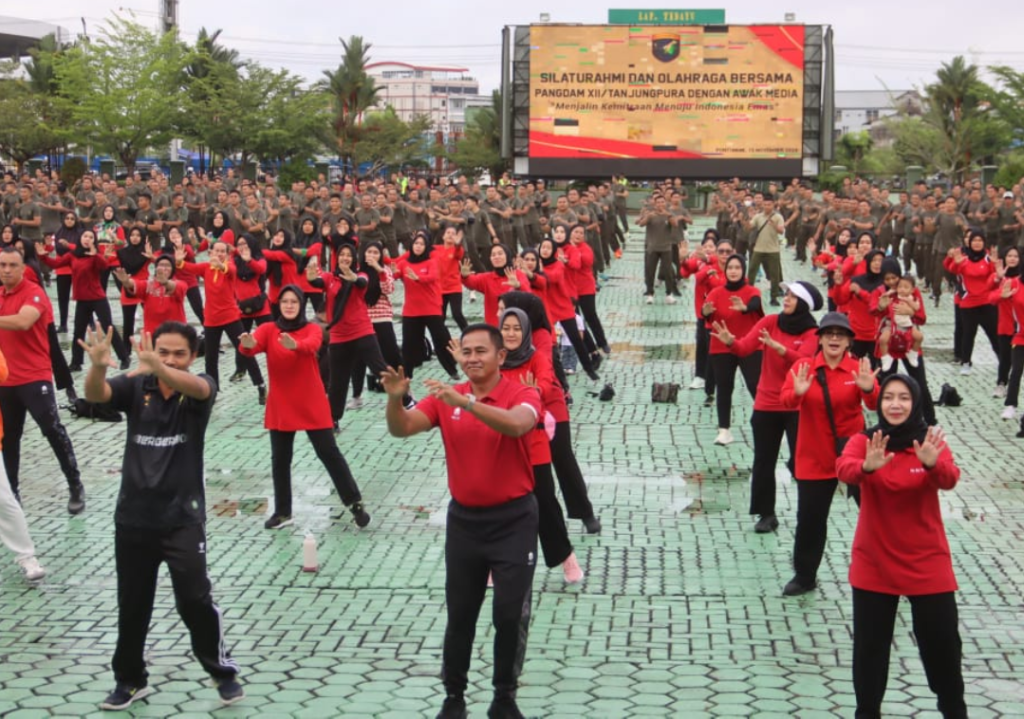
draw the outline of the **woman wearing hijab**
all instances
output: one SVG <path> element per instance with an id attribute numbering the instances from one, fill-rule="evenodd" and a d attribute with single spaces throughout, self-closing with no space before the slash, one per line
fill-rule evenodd
<path id="1" fill-rule="evenodd" d="M 94 232 L 90 230 L 83 230 L 78 243 L 71 252 L 55 258 L 50 257 L 46 247 L 41 241 L 35 244 L 40 261 L 51 268 L 70 267 L 72 271 L 72 295 L 76 302 L 72 343 L 72 359 L 69 367 L 72 372 L 81 371 L 85 349 L 77 342 L 85 339 L 86 331 L 91 328 L 94 316 L 106 332 L 113 324 L 109 302 L 100 284 L 100 276 L 107 269 L 109 258 L 99 253 Z M 114 351 L 120 362 L 121 369 L 127 369 L 130 361 L 127 349 L 119 333 L 114 329 L 112 343 Z"/>
<path id="2" fill-rule="evenodd" d="M 570 262 L 569 267 L 576 289 L 579 308 L 583 316 L 588 330 L 592 333 L 596 347 L 602 350 L 606 355 L 610 355 L 611 350 L 596 309 L 596 295 L 597 291 L 594 253 L 587 241 L 585 227 L 578 225 L 570 232 L 569 243 L 578 253 L 578 264 Z"/>
<path id="3" fill-rule="evenodd" d="M 308 214 L 301 217 L 298 226 L 298 230 L 294 238 L 294 242 L 293 246 L 297 249 L 308 249 L 319 242 L 319 236 L 317 232 L 317 225 L 314 217 Z"/>
<path id="4" fill-rule="evenodd" d="M 125 231 L 121 224 L 116 221 L 116 209 L 111 203 L 101 208 L 100 221 L 93 227 L 99 253 L 109 258 L 108 270 L 102 274 L 100 280 L 101 286 L 106 293 L 110 275 L 113 269 L 119 266 L 118 251 L 126 244 Z"/>
<path id="5" fill-rule="evenodd" d="M 204 297 L 199 285 L 198 278 L 190 273 L 180 273 L 179 280 L 184 282 L 187 288 L 186 299 L 200 323 L 205 325 Z M 161 252 L 168 255 L 177 263 L 177 253 L 183 250 L 186 262 L 195 262 L 196 253 L 191 243 L 185 243 L 179 227 L 171 227 L 167 232 L 167 241 Z"/>
<path id="6" fill-rule="evenodd" d="M 77 246 L 83 230 L 76 213 L 70 210 L 69 212 L 64 213 L 61 225 L 54 234 L 53 240 L 56 256 L 60 257 L 71 251 L 72 247 Z M 62 266 L 55 270 L 60 321 L 58 329 L 59 333 L 66 334 L 67 332 L 72 283 L 72 274 L 70 266 Z"/>
<path id="7" fill-rule="evenodd" d="M 500 312 L 513 307 L 525 312 L 529 321 L 533 346 L 537 351 L 551 356 L 556 378 L 556 384 L 561 396 L 544 398 L 545 407 L 555 421 L 554 434 L 548 437 L 551 447 L 551 463 L 558 479 L 568 518 L 581 520 L 589 534 L 601 533 L 601 526 L 588 495 L 587 487 L 573 450 L 565 380 L 559 376 L 560 366 L 555 349 L 553 333 L 544 309 L 536 295 L 521 291 L 513 291 L 503 294 L 499 299 Z"/>
<path id="8" fill-rule="evenodd" d="M 119 266 L 127 276 L 137 282 L 144 284 L 149 280 L 149 265 L 153 256 L 145 244 L 145 238 L 142 229 L 138 227 L 134 227 L 129 231 L 127 243 L 117 251 Z M 126 340 L 129 353 L 131 346 L 130 342 L 134 334 L 136 313 L 141 301 L 138 297 L 127 293 L 120 279 L 121 274 L 114 269 L 114 274 L 120 291 L 123 322 L 123 336 Z"/>
<path id="9" fill-rule="evenodd" d="M 795 362 L 813 355 L 817 346 L 815 337 L 818 325 L 811 313 L 822 309 L 824 299 L 814 286 L 806 282 L 782 283 L 782 289 L 785 293 L 780 314 L 763 317 L 743 336 L 735 336 L 723 326 L 715 325 L 715 337 L 729 348 L 732 354 L 742 358 L 759 350 L 762 358 L 751 420 L 754 454 L 751 482 L 750 514 L 759 517 L 754 528 L 759 534 L 777 530 L 775 471 L 784 434 L 787 441 L 790 459 L 787 465 L 792 473 L 796 448 L 799 413 L 782 402 L 781 393 L 790 369 Z"/>
<path id="10" fill-rule="evenodd" d="M 1010 339 L 1010 368 L 1003 412 L 1001 416 L 1003 420 L 1016 420 L 1021 383 L 1024 372 L 1024 292 L 1020 272 L 1019 250 L 1015 253 L 1016 248 L 1009 248 L 1004 259 L 1004 277 L 997 292 L 993 292 L 992 299 L 998 300 L 1001 314 L 1007 308 L 1011 318 L 1022 318 L 1022 322 L 1017 320 L 1015 332 Z M 1016 261 L 1016 265 L 1012 266 L 1008 263 Z"/>
<path id="11" fill-rule="evenodd" d="M 694 378 L 688 388 L 692 390 L 704 390 L 710 382 L 711 390 L 708 394 L 713 395 L 713 379 L 708 371 L 708 353 L 710 342 L 710 330 L 701 314 L 701 309 L 709 292 L 721 283 L 722 274 L 717 257 L 719 238 L 717 231 L 712 228 L 706 231 L 699 248 L 680 263 L 680 276 L 685 279 L 693 276 L 697 277 L 694 287 L 694 304 L 697 317 L 695 345 L 695 363 Z M 732 248 L 730 244 L 722 250 L 724 259 L 732 253 Z"/>
<path id="12" fill-rule="evenodd" d="M 218 210 L 213 215 L 211 219 L 211 228 L 209 232 L 205 231 L 203 227 L 199 226 L 197 230 L 202 241 L 200 243 L 196 249 L 197 252 L 203 252 L 209 249 L 213 243 L 220 241 L 225 243 L 230 247 L 234 247 L 236 243 L 236 238 L 234 233 L 230 226 L 230 220 L 224 211 Z"/>
<path id="13" fill-rule="evenodd" d="M 492 268 L 490 272 L 473 273 L 471 262 L 464 258 L 461 270 L 462 282 L 469 290 L 480 292 L 484 298 L 484 322 L 496 327 L 498 320 L 498 296 L 512 289 L 529 289 L 529 282 L 524 274 L 513 267 L 514 256 L 509 248 L 502 244 L 496 244 L 491 247 L 489 258 Z"/>
<path id="14" fill-rule="evenodd" d="M 253 327 L 271 321 L 271 312 L 267 296 L 264 290 L 267 265 L 258 241 L 249 233 L 244 233 L 237 240 L 230 260 L 235 267 L 235 281 L 234 286 L 235 296 L 240 312 L 244 332 L 252 332 Z M 248 364 L 246 358 L 236 349 L 235 373 L 229 378 L 229 382 L 239 382 L 246 376 Z"/>
<path id="15" fill-rule="evenodd" d="M 574 286 L 568 274 L 569 257 L 564 247 L 560 248 L 552 238 L 545 238 L 539 244 L 538 253 L 546 281 L 545 304 L 551 325 L 559 325 L 571 344 L 582 366 L 590 379 L 596 381 L 599 377 L 592 361 L 592 355 L 587 350 L 583 337 L 578 329 L 574 304 Z M 555 229 L 556 233 L 564 235 L 564 227 L 558 225 Z"/>
<path id="16" fill-rule="evenodd" d="M 960 279 L 963 291 L 958 293 L 962 336 L 959 355 L 961 362 L 961 375 L 969 375 L 972 371 L 972 358 L 978 327 L 982 329 L 990 341 L 994 354 L 999 355 L 999 347 L 997 338 L 998 320 L 998 310 L 990 300 L 990 295 L 996 287 L 995 267 L 988 255 L 988 245 L 984 231 L 971 227 L 965 247 L 951 249 L 943 263 L 946 270 Z"/>
<path id="17" fill-rule="evenodd" d="M 393 322 L 394 312 L 389 297 L 393 292 L 395 286 L 393 274 L 389 265 L 383 264 L 385 259 L 383 243 L 378 242 L 369 242 L 361 248 L 359 254 L 359 266 L 366 275 L 368 281 L 364 298 L 367 306 L 367 312 L 374 330 L 380 350 L 386 364 L 395 368 L 402 364 L 401 352 L 398 345 Z M 366 374 L 366 365 L 358 358 L 352 372 L 352 386 L 353 396 L 346 404 L 346 409 L 360 409 L 363 405 L 362 394 L 365 384 L 369 383 L 371 390 L 379 388 L 379 374 Z M 407 400 L 412 404 L 412 397 Z"/>
<path id="18" fill-rule="evenodd" d="M 292 245 L 293 237 L 289 231 L 282 229 L 276 232 L 271 239 L 269 248 L 262 253 L 267 265 L 267 277 L 268 281 L 267 292 L 272 316 L 276 319 L 278 315 L 277 306 L 277 298 L 282 288 L 289 285 L 301 286 L 299 275 L 301 265 L 303 272 L 306 266 L 306 258 L 303 252 L 295 250 Z"/>
<path id="19" fill-rule="evenodd" d="M 875 348 L 879 319 L 872 311 L 872 299 L 876 290 L 883 285 L 882 265 L 885 255 L 881 250 L 870 250 L 864 257 L 865 272 L 852 277 L 836 288 L 835 297 L 838 306 L 844 307 L 855 335 L 851 352 L 856 358 L 867 357 L 874 367 L 881 363 L 876 356 Z"/>
<path id="20" fill-rule="evenodd" d="M 760 291 L 748 282 L 745 256 L 732 253 L 724 263 L 725 283 L 710 292 L 701 309 L 703 318 L 726 337 L 745 337 L 764 315 Z M 759 349 L 743 357 L 736 355 L 712 332 L 709 350 L 709 358 L 715 378 L 717 393 L 716 403 L 717 407 L 718 429 L 715 444 L 726 446 L 734 441 L 731 431 L 732 398 L 737 367 L 741 370 L 746 386 L 752 397 L 755 395 L 762 362 Z"/>
<path id="21" fill-rule="evenodd" d="M 792 561 L 795 575 L 783 588 L 783 596 L 797 596 L 814 590 L 817 586 L 816 578 L 826 544 L 829 511 L 837 487 L 836 460 L 847 439 L 865 429 L 862 406 L 874 411 L 877 406 L 878 383 L 867 358 L 855 359 L 849 354 L 854 335 L 846 316 L 836 311 L 824 315 L 817 331 L 819 351 L 815 356 L 798 360 L 789 371 L 781 392 L 781 404 L 799 413 L 794 472 L 797 490 L 797 520 Z"/>
<path id="22" fill-rule="evenodd" d="M 901 595 L 909 597 L 914 633 L 930 688 L 937 695 L 939 711 L 947 718 L 967 717 L 961 666 L 962 650 L 955 593 L 957 586 L 939 503 L 939 490 L 953 490 L 961 475 L 940 428 L 927 426 L 921 407 L 922 393 L 915 380 L 905 375 L 894 375 L 883 380 L 878 399 L 879 424 L 850 438 L 835 468 L 840 481 L 860 488 L 861 504 L 852 550 L 849 577 L 853 592 L 853 679 L 858 717 L 879 717 L 886 686 L 895 620 Z"/>
<path id="23" fill-rule="evenodd" d="M 280 315 L 275 321 L 261 325 L 252 334 L 244 333 L 239 343 L 242 353 L 251 358 L 265 352 L 270 383 L 265 415 L 265 426 L 270 433 L 275 503 L 273 513 L 263 526 L 268 529 L 277 529 L 293 524 L 291 469 L 295 433 L 305 431 L 319 460 L 327 471 L 343 503 L 349 510 L 358 527 L 365 528 L 370 522 L 370 516 L 364 509 L 360 490 L 333 436 L 331 412 L 319 374 L 317 357 L 322 340 L 321 327 L 307 321 L 304 314 L 305 302 L 301 289 L 292 284 L 281 289 L 278 299 Z"/>
<path id="24" fill-rule="evenodd" d="M 187 286 L 184 281 L 175 279 L 175 260 L 171 255 L 161 254 L 153 260 L 153 275 L 146 282 L 136 282 L 121 268 L 118 272 L 118 278 L 127 294 L 139 298 L 143 308 L 143 331 L 147 334 L 152 334 L 165 321 L 186 323 L 185 304 Z"/>
<path id="25" fill-rule="evenodd" d="M 996 305 L 998 313 L 997 336 L 999 351 L 998 355 L 997 386 L 992 396 L 1005 399 L 1008 394 L 1007 390 L 1012 366 L 1013 339 L 1016 332 L 1016 324 L 1012 296 L 1002 299 L 1002 287 L 1007 280 L 1014 280 L 1020 278 L 1021 262 L 1020 248 L 1013 246 L 1006 246 L 1000 252 L 1000 260 L 997 266 L 995 280 L 999 285 L 990 295 L 990 303 Z M 1015 411 L 1011 413 L 1004 410 L 1003 419 L 1015 419 Z M 1016 402 L 1006 407 L 1016 406 Z"/>
<path id="26" fill-rule="evenodd" d="M 539 509 L 539 538 L 546 565 L 550 568 L 562 565 L 566 584 L 580 583 L 584 576 L 568 536 L 564 515 L 555 493 L 549 437 L 545 427 L 549 422 L 553 404 L 561 403 L 564 407 L 564 395 L 555 378 L 549 355 L 537 350 L 533 345 L 531 327 L 527 313 L 520 309 L 511 307 L 504 310 L 499 319 L 499 326 L 507 354 L 501 366 L 502 376 L 521 383 L 535 383 L 541 395 L 544 418 L 532 432 L 530 438 L 530 454 L 534 472 L 535 486 L 534 491 Z M 462 355 L 453 349 L 453 356 Z"/>
<path id="27" fill-rule="evenodd" d="M 404 282 L 405 296 L 402 309 L 402 359 L 406 377 L 412 377 L 414 369 L 423 363 L 425 351 L 425 333 L 429 330 L 437 359 L 453 381 L 457 379 L 457 366 L 450 353 L 444 350 L 450 344 L 451 336 L 443 320 L 439 276 L 435 260 L 431 260 L 430 237 L 428 231 L 420 230 L 414 236 L 409 251 L 396 260 L 396 276 Z"/>

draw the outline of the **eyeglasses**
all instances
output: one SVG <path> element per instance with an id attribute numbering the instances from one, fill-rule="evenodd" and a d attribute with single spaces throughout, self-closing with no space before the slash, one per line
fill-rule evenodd
<path id="1" fill-rule="evenodd" d="M 732 250 L 728 250 L 721 249 L 717 250 L 717 254 L 722 255 L 730 255 L 734 252 Z"/>
<path id="2" fill-rule="evenodd" d="M 850 336 L 845 330 L 839 329 L 826 329 L 821 332 L 821 337 L 832 338 L 846 338 Z"/>

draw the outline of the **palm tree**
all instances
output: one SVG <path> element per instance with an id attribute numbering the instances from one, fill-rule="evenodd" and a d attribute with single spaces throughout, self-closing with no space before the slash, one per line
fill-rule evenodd
<path id="1" fill-rule="evenodd" d="M 244 64 L 237 50 L 227 48 L 217 42 L 223 30 L 219 29 L 210 34 L 203 26 L 198 33 L 196 42 L 190 60 L 185 69 L 185 85 L 192 101 L 201 107 L 208 108 L 216 104 L 226 84 L 239 81 L 239 71 Z M 199 172 L 205 171 L 206 161 L 205 143 L 202 142 L 202 128 L 190 122 L 191 117 L 187 114 L 185 118 L 185 127 L 181 128 L 184 135 L 199 141 Z"/>
<path id="2" fill-rule="evenodd" d="M 942 64 L 936 74 L 936 81 L 925 88 L 929 109 L 928 116 L 932 125 L 936 127 L 943 133 L 949 156 L 951 174 L 959 180 L 969 171 L 974 157 L 988 154 L 989 147 L 997 136 L 991 117 L 986 115 L 987 106 L 982 106 L 982 101 L 990 95 L 992 91 L 979 79 L 979 70 L 976 65 L 967 63 L 963 56 L 956 56 L 951 62 Z"/>
<path id="3" fill-rule="evenodd" d="M 351 36 L 348 41 L 340 39 L 343 48 L 342 61 L 336 69 L 323 71 L 324 78 L 317 87 L 329 95 L 332 107 L 332 126 L 339 154 L 351 159 L 352 147 L 359 140 L 359 132 L 363 114 L 378 103 L 380 90 L 373 79 L 366 71 L 371 45 L 358 36 Z"/>

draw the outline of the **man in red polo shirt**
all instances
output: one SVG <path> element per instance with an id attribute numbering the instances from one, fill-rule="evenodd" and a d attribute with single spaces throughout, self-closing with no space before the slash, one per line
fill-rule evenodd
<path id="1" fill-rule="evenodd" d="M 20 445 L 26 413 L 31 414 L 56 455 L 69 487 L 68 512 L 78 514 L 85 510 L 85 495 L 73 446 L 65 428 L 60 421 L 54 393 L 48 326 L 53 320 L 52 306 L 41 286 L 24 279 L 24 259 L 13 245 L 0 249 L 0 347 L 7 360 L 10 375 L 0 385 L 0 411 L 4 419 L 5 437 L 3 459 L 12 490 L 19 500 Z"/>
<path id="2" fill-rule="evenodd" d="M 506 355 L 499 330 L 488 324 L 472 324 L 464 330 L 461 340 L 462 366 L 471 381 L 453 386 L 432 379 L 425 382 L 430 394 L 409 411 L 402 406 L 410 384 L 402 368 L 382 372 L 382 382 L 388 394 L 386 417 L 390 434 L 404 438 L 439 426 L 446 453 L 450 494 L 445 545 L 447 622 L 444 644 L 442 676 L 447 696 L 438 719 L 459 719 L 468 716 L 464 697 L 477 620 L 486 593 L 488 573 L 493 574 L 494 674 L 494 699 L 487 715 L 492 718 L 522 718 L 515 701 L 518 676 L 521 672 L 530 615 L 531 588 L 537 557 L 538 515 L 528 437 L 540 418 L 541 404 L 537 389 L 501 377 L 500 366 Z"/>

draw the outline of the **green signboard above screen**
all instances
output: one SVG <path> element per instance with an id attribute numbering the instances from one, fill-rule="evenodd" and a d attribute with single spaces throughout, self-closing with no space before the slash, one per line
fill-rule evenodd
<path id="1" fill-rule="evenodd" d="M 653 25 L 725 25 L 725 9 L 609 9 L 608 14 L 608 24 Z"/>

